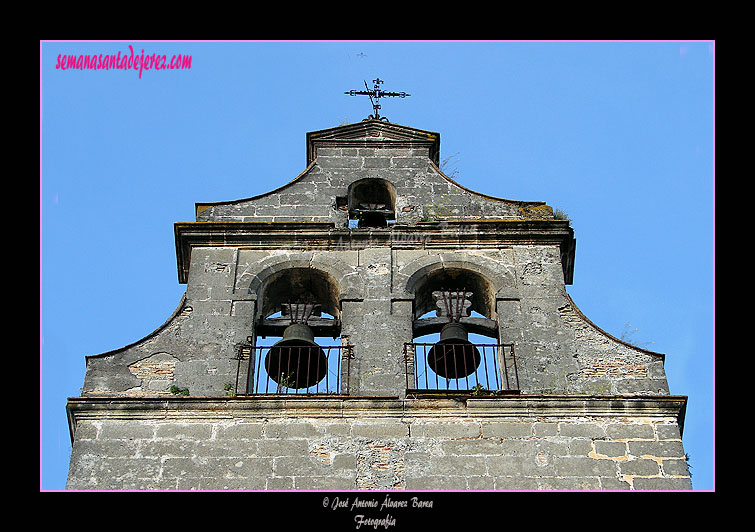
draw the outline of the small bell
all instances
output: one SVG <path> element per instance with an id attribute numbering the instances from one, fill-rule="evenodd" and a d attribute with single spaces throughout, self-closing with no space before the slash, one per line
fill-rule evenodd
<path id="1" fill-rule="evenodd" d="M 377 212 L 366 212 L 361 215 L 358 222 L 358 228 L 376 228 L 387 227 L 387 221 L 384 214 Z"/>
<path id="2" fill-rule="evenodd" d="M 265 359 L 265 368 L 270 378 L 283 387 L 295 389 L 307 388 L 316 384 L 325 377 L 327 370 L 327 359 L 323 350 L 314 341 L 314 333 L 308 325 L 299 323 L 293 323 L 284 330 L 283 338 L 270 348 Z"/>
<path id="3" fill-rule="evenodd" d="M 442 377 L 450 379 L 457 379 L 473 374 L 481 362 L 481 357 L 479 351 L 468 339 L 468 334 L 465 328 L 459 323 L 452 322 L 445 325 L 441 331 L 440 340 L 427 352 L 428 364 L 435 373 Z"/>

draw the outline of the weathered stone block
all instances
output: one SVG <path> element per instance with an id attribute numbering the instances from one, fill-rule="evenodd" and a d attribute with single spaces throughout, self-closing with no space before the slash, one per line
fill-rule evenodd
<path id="1" fill-rule="evenodd" d="M 539 486 L 538 477 L 530 477 L 515 475 L 517 476 L 500 476 L 494 477 L 495 489 L 500 490 L 523 491 L 538 490 Z"/>
<path id="2" fill-rule="evenodd" d="M 308 422 L 296 421 L 286 422 L 287 423 L 271 422 L 266 424 L 264 429 L 266 438 L 309 438 L 316 437 L 321 435 L 319 428 Z"/>
<path id="3" fill-rule="evenodd" d="M 483 437 L 488 438 L 494 437 L 499 438 L 523 438 L 533 436 L 533 427 L 532 423 L 513 422 L 492 422 L 490 423 L 482 423 L 481 429 Z"/>
<path id="4" fill-rule="evenodd" d="M 682 458 L 684 453 L 681 441 L 631 441 L 628 443 L 629 447 L 629 454 L 636 456 L 645 456 L 675 458 Z"/>
<path id="5" fill-rule="evenodd" d="M 642 424 L 633 424 L 621 423 L 619 424 L 612 424 L 606 427 L 605 432 L 608 438 L 616 440 L 632 440 L 636 439 L 649 440 L 655 439 L 655 436 L 652 425 L 644 423 Z"/>
<path id="6" fill-rule="evenodd" d="M 581 423 L 563 422 L 559 424 L 559 434 L 563 437 L 592 438 L 602 438 L 606 437 L 605 429 L 600 425 L 596 423 Z"/>
<path id="7" fill-rule="evenodd" d="M 465 477 L 457 476 L 441 475 L 443 476 L 434 476 L 412 477 L 406 479 L 406 489 L 418 491 L 429 490 L 467 490 L 467 481 Z"/>
<path id="8" fill-rule="evenodd" d="M 634 476 L 638 475 L 643 476 L 654 476 L 660 474 L 660 468 L 658 463 L 653 460 L 639 458 L 621 462 L 619 464 L 619 470 L 621 474 L 626 475 Z"/>
<path id="9" fill-rule="evenodd" d="M 294 490 L 294 477 L 270 477 L 266 479 L 265 489 L 270 490 L 279 490 L 283 491 L 288 490 Z"/>
<path id="10" fill-rule="evenodd" d="M 627 450 L 627 446 L 625 442 L 602 441 L 595 441 L 594 443 L 596 455 L 604 456 L 613 458 L 626 456 Z"/>
<path id="11" fill-rule="evenodd" d="M 190 457 L 174 458 L 165 458 L 162 464 L 162 475 L 164 479 L 187 478 L 198 478 L 202 476 L 202 472 L 205 468 L 207 461 L 205 458 L 198 459 Z"/>
<path id="12" fill-rule="evenodd" d="M 597 477 L 583 477 L 579 478 L 575 477 L 562 478 L 552 477 L 538 479 L 538 490 L 576 490 L 580 491 L 589 490 L 598 490 L 601 486 L 601 479 Z"/>
<path id="13" fill-rule="evenodd" d="M 486 439 L 456 439 L 458 440 L 441 441 L 441 448 L 444 454 L 449 455 L 459 455 L 463 456 L 478 455 L 496 455 L 503 454 L 507 446 L 498 440 Z"/>
<path id="14" fill-rule="evenodd" d="M 568 445 L 568 452 L 567 454 L 571 455 L 582 456 L 586 456 L 590 455 L 593 451 L 593 440 L 584 438 L 575 438 L 569 440 Z"/>
<path id="15" fill-rule="evenodd" d="M 352 426 L 352 434 L 354 437 L 377 438 L 397 438 L 408 437 L 409 433 L 409 424 L 397 422 L 392 423 L 378 422 L 374 421 L 369 423 L 356 422 Z"/>
<path id="16" fill-rule="evenodd" d="M 533 432 L 534 436 L 539 437 L 552 437 L 557 435 L 558 431 L 558 424 L 551 422 L 535 422 L 533 425 Z"/>
<path id="17" fill-rule="evenodd" d="M 661 463 L 662 470 L 664 475 L 671 476 L 689 476 L 689 467 L 685 459 L 664 459 Z"/>
<path id="18" fill-rule="evenodd" d="M 614 478 L 606 477 L 600 477 L 600 489 L 607 490 L 615 491 L 622 490 L 631 490 L 631 485 L 626 481 Z"/>
<path id="19" fill-rule="evenodd" d="M 272 473 L 278 476 L 328 476 L 333 474 L 333 468 L 324 464 L 311 456 L 305 455 L 297 456 L 283 456 L 274 458 Z"/>
<path id="20" fill-rule="evenodd" d="M 231 425 L 219 425 L 216 432 L 216 438 L 219 440 L 229 439 L 230 440 L 250 440 L 262 438 L 264 424 L 260 422 L 244 422 Z"/>
<path id="21" fill-rule="evenodd" d="M 202 453 L 204 449 L 210 449 L 210 452 L 216 448 L 211 442 L 204 442 L 200 443 L 194 440 L 183 439 L 174 441 L 168 440 L 141 441 L 138 447 L 139 455 L 149 458 L 162 457 L 182 457 L 189 458 Z M 110 455 L 115 456 L 111 449 Z"/>
<path id="22" fill-rule="evenodd" d="M 211 423 L 175 423 L 173 424 L 161 424 L 156 427 L 155 437 L 159 439 L 161 438 L 173 440 L 187 439 L 192 440 L 207 440 L 211 437 L 213 430 Z"/>
<path id="23" fill-rule="evenodd" d="M 488 468 L 488 474 L 496 477 L 517 476 L 541 476 L 545 475 L 549 476 L 555 473 L 554 466 L 552 461 L 540 459 L 536 456 L 517 456 L 499 457 L 487 456 L 486 460 Z"/>
<path id="24" fill-rule="evenodd" d="M 480 423 L 470 422 L 452 423 L 411 423 L 411 432 L 412 436 L 417 438 L 430 437 L 457 438 L 475 438 L 481 435 Z"/>
<path id="25" fill-rule="evenodd" d="M 155 436 L 155 427 L 151 424 L 137 424 L 122 422 L 116 422 L 114 423 L 106 423 L 101 426 L 98 437 L 102 440 L 114 439 L 119 440 L 150 439 Z"/>
<path id="26" fill-rule="evenodd" d="M 305 457 L 308 453 L 308 441 L 303 439 L 295 440 L 289 440 L 285 439 L 279 440 L 266 439 L 257 442 L 258 450 L 259 455 L 269 457 L 294 456 Z"/>
<path id="27" fill-rule="evenodd" d="M 688 478 L 667 478 L 663 477 L 647 478 L 642 478 L 638 477 L 633 479 L 633 488 L 636 490 L 691 490 L 692 488 L 691 480 Z"/>
<path id="28" fill-rule="evenodd" d="M 466 478 L 467 482 L 467 488 L 465 489 L 480 491 L 486 491 L 495 489 L 495 481 L 493 477 L 485 476 L 470 476 Z"/>
<path id="29" fill-rule="evenodd" d="M 331 477 L 325 477 L 317 476 L 313 477 L 307 476 L 296 476 L 293 479 L 295 489 L 300 490 L 352 490 L 356 489 L 355 481 L 353 478 Z"/>
<path id="30" fill-rule="evenodd" d="M 483 475 L 487 474 L 487 468 L 485 458 L 481 456 L 447 456 L 433 457 L 423 464 L 424 474 L 431 475 L 461 475 L 466 476 Z M 413 470 L 411 462 L 407 462 L 407 473 Z"/>
<path id="31" fill-rule="evenodd" d="M 656 431 L 658 440 L 681 440 L 680 430 L 678 425 L 674 424 L 660 424 L 655 426 Z"/>
<path id="32" fill-rule="evenodd" d="M 584 476 L 612 476 L 616 474 L 617 470 L 617 464 L 613 460 L 597 459 L 585 457 L 573 456 L 567 457 L 554 457 L 553 461 L 556 475 L 561 476 L 579 477 Z"/>

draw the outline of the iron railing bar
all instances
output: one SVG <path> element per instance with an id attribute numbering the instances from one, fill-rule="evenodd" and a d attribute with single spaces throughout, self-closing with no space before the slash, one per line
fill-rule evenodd
<path id="1" fill-rule="evenodd" d="M 469 379 L 470 375 L 473 375 L 476 371 L 477 370 L 473 370 L 470 374 L 469 369 L 469 361 L 467 360 L 468 356 L 464 356 L 464 359 L 465 373 L 469 373 L 469 374 L 465 376 L 465 384 L 467 388 L 467 389 L 471 389 L 469 386 Z M 466 346 L 462 348 L 462 352 L 464 355 L 464 350 L 469 348 L 467 347 Z"/>
<path id="2" fill-rule="evenodd" d="M 297 345 L 296 373 L 295 375 L 294 386 L 295 394 L 298 395 L 299 393 L 299 386 L 303 383 L 299 383 L 299 375 L 302 356 L 302 351 L 303 347 Z M 308 373 L 308 368 L 306 372 Z M 307 380 L 304 384 L 306 384 Z M 289 361 L 290 364 L 290 358 Z M 308 379 L 308 374 L 307 376 Z"/>
<path id="3" fill-rule="evenodd" d="M 496 375 L 497 368 L 496 357 L 496 348 L 491 346 L 489 357 L 491 357 L 493 376 L 495 380 L 494 383 L 495 389 L 499 389 L 498 379 Z M 490 384 L 490 374 L 488 373 L 486 377 L 488 380 L 488 384 Z"/>
<path id="4" fill-rule="evenodd" d="M 350 395 L 350 361 L 352 357 L 353 351 L 351 346 L 349 346 L 348 348 L 347 346 L 348 356 L 347 363 L 346 386 L 346 393 Z"/>
<path id="5" fill-rule="evenodd" d="M 250 361 L 250 365 L 256 363 L 256 371 L 255 380 L 251 391 L 256 392 L 259 388 L 260 369 L 262 358 L 261 356 L 257 356 L 255 361 L 253 362 Z M 253 348 L 251 354 L 250 352 L 250 357 L 255 357 L 255 352 Z M 261 355 L 261 351 L 260 354 Z"/>
<path id="6" fill-rule="evenodd" d="M 330 354 L 330 347 L 328 347 L 327 352 L 325 356 L 326 363 L 325 384 L 325 391 L 327 392 L 329 389 L 329 379 L 328 362 Z M 318 355 L 317 360 L 317 368 L 316 375 L 319 375 L 320 363 L 320 359 Z M 316 384 L 316 393 L 319 393 L 319 386 L 320 380 Z"/>
<path id="7" fill-rule="evenodd" d="M 241 359 L 241 354 L 239 351 L 237 366 L 235 384 L 234 389 L 234 393 L 238 395 L 238 386 L 240 371 Z"/>
<path id="8" fill-rule="evenodd" d="M 269 391 L 270 376 L 268 372 L 268 377 L 266 380 L 265 393 L 268 393 Z M 278 364 L 279 366 L 279 372 L 280 370 L 280 363 Z M 275 382 L 274 380 L 273 382 Z M 280 376 L 279 377 L 280 379 Z M 276 384 L 277 386 L 277 383 Z"/>
<path id="9" fill-rule="evenodd" d="M 337 349 L 336 360 L 335 365 L 336 365 L 335 369 L 336 373 L 336 389 L 335 387 L 336 392 L 340 391 L 342 386 L 342 382 L 341 377 L 342 379 L 341 368 L 342 360 L 341 353 Z"/>
<path id="10" fill-rule="evenodd" d="M 319 353 L 316 353 L 317 358 L 317 362 L 315 370 L 315 374 L 317 377 L 320 373 L 319 368 L 320 370 L 320 360 Z M 315 393 L 319 393 L 320 381 L 315 382 Z M 327 386 L 328 378 L 327 369 L 323 379 L 326 384 L 326 392 L 327 390 Z M 307 388 L 308 394 L 314 393 L 311 391 L 311 386 Z M 325 350 L 323 350 L 324 355 L 327 363 L 327 354 L 325 354 Z"/>
<path id="11" fill-rule="evenodd" d="M 439 378 L 438 374 L 434 372 L 435 374 L 435 385 L 436 389 L 439 389 Z M 427 360 L 427 346 L 426 344 L 424 351 L 425 351 L 425 355 L 422 359 Z M 425 370 L 429 372 L 429 368 Z"/>
<path id="12" fill-rule="evenodd" d="M 506 382 L 506 388 L 509 389 L 511 388 L 509 379 L 508 370 L 508 365 L 506 360 L 506 356 L 505 347 L 501 345 L 501 362 L 503 366 L 505 380 Z"/>
<path id="13" fill-rule="evenodd" d="M 296 369 L 295 373 L 294 386 L 294 394 L 298 395 L 302 389 L 300 387 L 307 384 L 307 380 L 301 379 L 304 382 L 300 382 L 300 371 L 306 371 L 301 366 L 302 359 L 306 355 L 301 352 L 303 351 L 307 352 L 308 348 L 299 346 L 297 346 Z M 303 389 L 306 391 L 306 388 Z"/>
<path id="14" fill-rule="evenodd" d="M 499 348 L 497 345 L 493 352 L 493 361 L 494 369 L 493 374 L 495 378 L 496 389 L 501 389 L 501 385 L 499 381 L 499 376 L 498 374 L 500 370 L 498 363 L 498 356 L 497 356 Z"/>
<path id="15" fill-rule="evenodd" d="M 516 362 L 514 346 L 513 344 L 509 347 L 511 347 L 511 353 L 514 371 L 515 374 L 516 384 L 517 389 L 519 389 L 519 385 L 518 370 Z"/>
<path id="16" fill-rule="evenodd" d="M 290 374 L 291 354 L 291 347 L 286 347 L 281 349 L 281 353 L 283 353 L 285 349 L 288 353 L 288 356 L 286 360 L 286 370 L 285 374 L 286 382 Z M 283 385 L 282 387 L 281 381 L 285 377 L 282 369 L 279 374 L 279 379 L 278 383 L 279 385 L 277 389 L 277 393 L 282 393 Z"/>
<path id="17" fill-rule="evenodd" d="M 487 357 L 484 344 L 481 346 L 482 350 L 482 355 L 483 365 L 485 369 L 485 378 L 486 384 L 485 388 L 489 390 L 489 378 L 487 368 Z M 477 384 L 479 385 L 479 378 Z M 477 375 L 477 372 L 475 372 L 475 375 Z"/>
<path id="18" fill-rule="evenodd" d="M 519 390 L 518 369 L 514 355 L 514 344 L 471 344 L 481 349 L 483 363 L 477 367 L 473 373 L 465 376 L 465 382 L 469 390 L 470 380 L 479 385 L 484 381 L 487 390 L 494 384 L 497 390 Z M 441 345 L 426 343 L 406 343 L 405 349 L 413 348 L 414 362 L 413 367 L 406 371 L 414 370 L 414 389 L 420 389 L 420 372 L 423 364 L 427 365 L 428 361 L 427 357 L 428 349 L 434 346 L 436 350 L 443 349 L 443 368 L 447 374 L 450 366 L 457 370 L 461 364 L 457 362 L 455 356 L 453 362 L 449 365 L 448 354 L 455 355 L 457 344 L 449 344 Z M 446 377 L 445 389 L 450 391 L 455 389 L 461 391 L 461 376 L 453 379 Z M 435 388 L 430 388 L 428 377 L 429 370 L 425 366 L 425 389 L 431 389 L 442 390 L 439 373 L 435 372 Z M 463 363 L 466 372 L 468 364 L 466 356 Z M 508 355 L 507 348 L 511 349 L 511 359 Z M 422 348 L 422 355 L 417 352 L 418 348 Z M 436 358 L 434 358 L 439 366 L 441 361 Z M 479 374 L 484 370 L 484 377 Z M 491 357 L 489 365 L 487 357 Z M 505 382 L 501 382 L 501 378 L 505 378 Z M 491 380 L 491 370 L 494 374 Z M 511 374 L 510 368 L 515 371 Z"/>
<path id="19" fill-rule="evenodd" d="M 409 389 L 409 367 L 408 358 L 407 345 L 408 344 L 404 343 L 403 348 L 403 352 L 405 367 L 405 380 L 406 388 Z"/>
<path id="20" fill-rule="evenodd" d="M 469 387 L 469 371 L 467 357 L 465 353 L 465 350 L 466 346 L 463 346 L 459 345 L 458 347 L 461 349 L 464 368 L 465 378 L 465 384 L 467 389 L 471 389 Z"/>
<path id="21" fill-rule="evenodd" d="M 250 349 L 255 360 L 249 364 L 257 369 L 248 393 L 257 394 L 300 394 L 305 395 L 335 393 L 343 393 L 348 395 L 348 390 L 341 390 L 342 384 L 348 388 L 348 376 L 350 372 L 350 361 L 352 354 L 352 346 L 326 346 L 324 351 L 328 352 L 325 357 L 326 370 L 323 378 L 310 386 L 307 385 L 310 378 L 314 377 L 312 370 L 316 370 L 319 376 L 323 362 L 319 356 L 319 350 L 314 352 L 318 355 L 316 364 L 311 364 L 311 357 L 314 350 L 321 347 L 299 346 L 282 346 L 278 348 L 278 354 L 277 383 L 276 375 L 266 372 L 262 377 L 263 354 L 270 351 L 272 346 L 255 346 Z M 333 371 L 336 371 L 335 389 L 331 389 L 332 380 L 329 374 L 331 363 L 335 366 Z M 302 351 L 307 352 L 308 356 L 306 361 L 302 360 Z M 291 359 L 296 353 L 300 354 L 296 362 Z M 333 350 L 339 355 L 333 360 Z M 300 364 L 307 363 L 306 371 Z M 283 386 L 281 382 L 290 384 L 291 387 Z M 271 385 L 276 385 L 276 390 L 271 390 Z M 345 357 L 346 365 L 342 365 Z M 301 377 L 306 376 L 306 381 Z M 295 368 L 297 372 L 291 372 Z M 296 386 L 302 386 L 301 390 Z"/>

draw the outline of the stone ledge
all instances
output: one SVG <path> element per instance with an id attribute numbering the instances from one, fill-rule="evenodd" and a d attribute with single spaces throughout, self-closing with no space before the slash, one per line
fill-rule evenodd
<path id="1" fill-rule="evenodd" d="M 564 266 L 566 278 L 571 279 L 573 269 L 574 233 L 568 222 L 554 219 L 481 219 L 477 220 L 445 220 L 441 222 L 421 222 L 416 225 L 395 225 L 390 228 L 343 229 L 336 228 L 332 222 L 291 221 L 287 222 L 180 222 L 174 224 L 174 233 L 179 281 L 182 285 L 187 282 L 192 248 L 201 247 L 243 247 L 247 249 L 304 249 L 311 250 L 362 249 L 368 247 L 394 247 L 404 249 L 457 249 L 462 246 L 478 249 L 493 249 L 520 244 L 536 244 L 559 245 L 563 255 L 569 259 Z"/>
<path id="2" fill-rule="evenodd" d="M 409 420 L 417 418 L 451 419 L 559 418 L 563 417 L 638 418 L 675 417 L 681 428 L 687 401 L 687 396 L 585 396 L 563 395 L 519 395 L 491 398 L 451 398 L 401 399 L 397 397 L 349 397 L 345 396 L 299 397 L 270 396 L 218 397 L 123 397 L 101 396 L 69 397 L 66 408 L 72 442 L 78 420 L 115 419 L 131 420 L 140 419 L 152 419 L 170 421 L 192 421 L 214 419 L 277 418 L 299 416 L 316 418 L 391 419 Z"/>

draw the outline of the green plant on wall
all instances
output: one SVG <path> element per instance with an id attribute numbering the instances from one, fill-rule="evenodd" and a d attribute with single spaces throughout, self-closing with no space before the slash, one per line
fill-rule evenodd
<path id="1" fill-rule="evenodd" d="M 281 378 L 278 384 L 278 393 L 282 393 L 283 389 L 288 389 L 293 388 L 295 384 L 295 380 L 293 376 L 288 374 L 286 374 L 281 376 Z"/>
<path id="2" fill-rule="evenodd" d="M 456 162 L 454 162 L 452 166 L 452 160 L 458 158 L 459 152 L 454 154 L 446 157 L 440 162 L 439 168 L 445 175 L 455 180 L 458 180 L 459 169 L 455 166 Z"/>
<path id="3" fill-rule="evenodd" d="M 650 345 L 654 344 L 654 342 L 641 342 L 635 338 L 635 334 L 638 332 L 638 328 L 633 328 L 629 322 L 626 322 L 623 330 L 619 338 L 622 341 L 629 344 L 639 348 L 646 348 Z"/>
<path id="4" fill-rule="evenodd" d="M 433 201 L 430 205 L 426 206 L 419 221 L 438 221 L 452 216 L 455 207 L 451 204 L 448 194 L 443 194 L 438 202 Z"/>
<path id="5" fill-rule="evenodd" d="M 478 384 L 472 388 L 472 396 L 474 397 L 497 396 L 502 394 L 502 390 L 490 390 L 484 387 L 480 384 Z"/>
<path id="6" fill-rule="evenodd" d="M 170 392 L 175 395 L 184 395 L 188 396 L 189 394 L 189 389 L 187 388 L 180 388 L 176 385 L 172 385 L 170 388 Z"/>
<path id="7" fill-rule="evenodd" d="M 479 396 L 486 395 L 490 392 L 480 384 L 477 384 L 472 390 L 472 396 Z"/>

